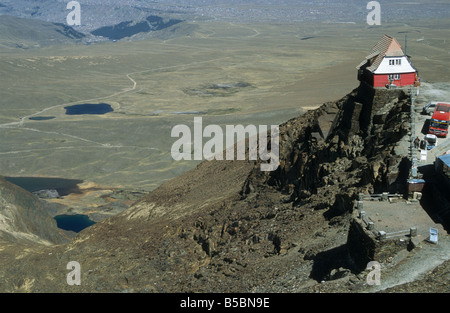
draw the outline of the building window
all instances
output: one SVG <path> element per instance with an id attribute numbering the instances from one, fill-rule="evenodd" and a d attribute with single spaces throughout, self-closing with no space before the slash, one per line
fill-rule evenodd
<path id="1" fill-rule="evenodd" d="M 390 59 L 389 61 L 389 65 L 401 65 L 401 59 Z"/>
<path id="2" fill-rule="evenodd" d="M 400 80 L 401 76 L 400 74 L 389 74 L 388 79 L 390 81 L 396 80 Z"/>

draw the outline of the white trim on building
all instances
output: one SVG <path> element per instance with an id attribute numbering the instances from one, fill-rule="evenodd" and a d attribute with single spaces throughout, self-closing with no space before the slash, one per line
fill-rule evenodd
<path id="1" fill-rule="evenodd" d="M 416 70 L 411 64 L 409 60 L 406 56 L 396 57 L 389 57 L 385 56 L 382 61 L 378 67 L 374 72 L 374 74 L 394 74 L 411 73 L 416 72 Z"/>

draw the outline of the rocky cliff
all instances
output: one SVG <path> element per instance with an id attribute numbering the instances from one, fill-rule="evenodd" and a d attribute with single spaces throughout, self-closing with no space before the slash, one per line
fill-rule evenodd
<path id="1" fill-rule="evenodd" d="M 280 126 L 280 167 L 274 172 L 261 172 L 259 162 L 247 161 L 205 161 L 195 169 L 166 183 L 124 212 L 84 230 L 70 243 L 50 247 L 22 255 L 20 263 L 11 263 L 10 268 L 0 267 L 0 276 L 8 278 L 0 281 L 0 291 L 60 292 L 314 292 L 322 280 L 333 281 L 343 276 L 349 278 L 343 290 L 350 291 L 364 280 L 348 255 L 346 244 L 354 201 L 360 192 L 402 191 L 409 167 L 401 139 L 408 134 L 410 102 L 406 94 L 400 90 L 372 90 L 362 85 L 338 101 L 326 103 L 319 108 L 292 119 Z M 69 286 L 64 278 L 67 273 L 66 264 L 70 261 L 80 262 L 82 273 L 80 286 Z"/>

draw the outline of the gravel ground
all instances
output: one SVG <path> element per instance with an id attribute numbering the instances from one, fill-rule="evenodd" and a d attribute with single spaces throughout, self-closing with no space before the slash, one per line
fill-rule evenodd
<path id="1" fill-rule="evenodd" d="M 425 280 L 430 273 L 439 266 L 443 265 L 450 260 L 450 240 L 447 234 L 440 236 L 439 241 L 437 244 L 430 243 L 426 241 L 421 242 L 418 247 L 414 250 L 401 262 L 392 268 L 386 270 L 386 278 L 383 280 L 383 266 L 381 270 L 381 284 L 372 288 L 371 292 L 386 291 L 390 288 L 415 281 Z M 425 290 L 428 292 L 432 292 L 437 290 Z M 446 292 L 450 291 L 448 285 Z M 443 283 L 445 280 L 441 280 Z"/>

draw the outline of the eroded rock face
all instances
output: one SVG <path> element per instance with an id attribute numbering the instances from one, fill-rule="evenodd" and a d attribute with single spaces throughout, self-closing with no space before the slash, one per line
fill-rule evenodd
<path id="1" fill-rule="evenodd" d="M 280 168 L 267 179 L 267 183 L 291 194 L 290 200 L 297 206 L 310 201 L 316 201 L 319 208 L 339 207 L 339 210 L 346 210 L 338 200 L 344 195 L 351 199 L 356 199 L 356 192 L 402 191 L 399 181 L 404 179 L 400 163 L 405 162 L 406 155 L 397 154 L 394 149 L 409 130 L 409 103 L 405 94 L 400 91 L 379 90 L 371 97 L 361 97 L 361 90 L 357 89 L 339 101 L 325 104 L 317 110 L 309 112 L 304 116 L 287 122 L 281 129 Z M 324 125 L 323 120 L 331 120 L 334 116 L 333 123 Z M 318 134 L 327 134 L 327 137 L 315 136 Z"/>
<path id="2" fill-rule="evenodd" d="M 402 179 L 400 164 L 406 156 L 395 153 L 395 147 L 408 131 L 407 113 L 409 109 L 408 99 L 400 92 L 379 91 L 368 95 L 361 86 L 339 101 L 326 103 L 322 107 L 290 120 L 280 126 L 280 165 L 276 172 L 261 172 L 258 162 L 242 161 L 224 161 L 202 162 L 196 169 L 166 183 L 124 212 L 84 230 L 71 243 L 55 247 L 46 255 L 29 254 L 23 257 L 23 262 L 37 265 L 24 273 L 19 267 L 12 271 L 14 279 L 6 280 L 0 287 L 4 292 L 24 288 L 17 281 L 32 281 L 25 291 L 90 292 L 96 291 L 161 292 L 312 292 L 314 284 L 324 279 L 338 279 L 348 277 L 351 266 L 345 247 L 353 202 L 360 192 L 371 192 L 397 187 L 396 182 Z M 59 268 L 65 275 L 67 262 L 76 260 L 84 269 L 81 286 L 74 288 L 68 286 L 65 280 L 51 279 L 54 275 L 44 275 Z M 0 267 L 0 275 L 12 276 Z"/>

